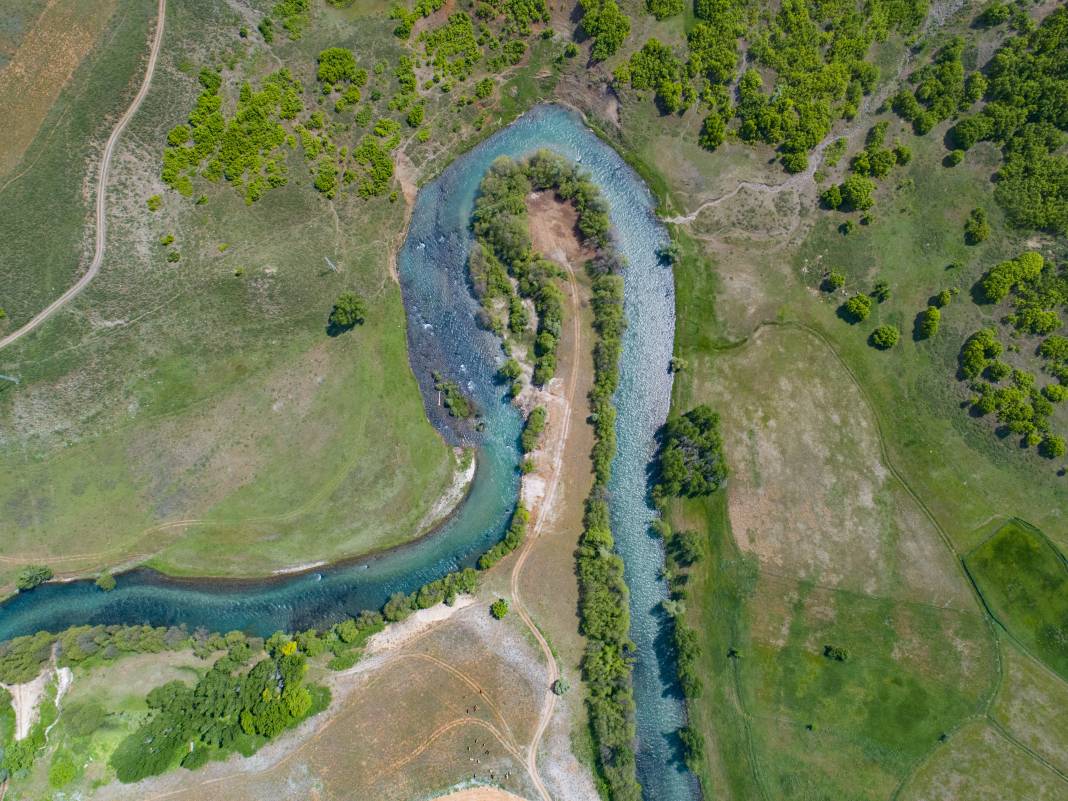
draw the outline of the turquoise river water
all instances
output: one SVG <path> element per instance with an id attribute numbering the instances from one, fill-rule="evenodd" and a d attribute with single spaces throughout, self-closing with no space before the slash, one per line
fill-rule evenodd
<path id="1" fill-rule="evenodd" d="M 389 552 L 312 572 L 259 581 L 177 580 L 143 568 L 120 575 L 117 590 L 104 594 L 89 581 L 47 584 L 0 604 L 0 640 L 41 630 L 57 631 L 73 625 L 125 623 L 201 627 L 217 631 L 239 629 L 258 634 L 323 625 L 366 608 L 379 608 L 394 591 L 409 591 L 456 568 L 470 564 L 502 534 L 517 499 L 520 419 L 493 377 L 502 358 L 498 340 L 475 325 L 476 303 L 467 287 L 466 258 L 471 242 L 469 221 L 479 182 L 494 158 L 503 155 L 519 158 L 545 147 L 577 161 L 590 173 L 609 203 L 620 250 L 626 256 L 625 307 L 629 325 L 624 337 L 620 387 L 616 395 L 618 447 L 610 488 L 613 531 L 631 592 L 632 638 L 637 646 L 634 681 L 637 710 L 639 778 L 649 801 L 684 801 L 697 795 L 694 779 L 684 768 L 675 732 L 686 720 L 676 681 L 668 620 L 659 608 L 667 589 L 660 575 L 663 559 L 661 543 L 648 529 L 655 512 L 648 506 L 648 466 L 654 454 L 654 435 L 668 414 L 671 391 L 670 361 L 674 329 L 674 289 L 671 271 L 655 257 L 667 234 L 654 215 L 655 200 L 639 177 L 571 111 L 550 105 L 537 107 L 451 164 L 438 178 L 421 189 L 398 263 L 408 322 L 409 355 L 430 419 L 449 440 L 458 441 L 443 419 L 430 374 L 432 368 L 461 383 L 482 410 L 486 427 L 468 443 L 478 447 L 478 470 L 469 495 L 453 516 L 431 535 Z"/>

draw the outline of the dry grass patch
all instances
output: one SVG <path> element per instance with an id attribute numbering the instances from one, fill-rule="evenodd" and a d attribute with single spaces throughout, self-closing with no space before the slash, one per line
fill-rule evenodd
<path id="1" fill-rule="evenodd" d="M 1007 728 L 1017 739 L 1063 771 L 1068 772 L 1068 686 L 1042 664 L 1023 654 L 1013 645 L 1006 643 L 1001 652 L 1005 676 L 991 712 L 994 718 Z"/>
<path id="2" fill-rule="evenodd" d="M 957 732 L 949 743 L 913 776 L 900 795 L 901 801 L 957 801 L 964 798 L 973 801 L 1000 801 L 1004 799 L 1027 799 L 1031 801 L 1054 801 L 1064 798 L 1068 788 L 1068 783 L 1007 741 L 986 723 L 975 722 Z"/>
<path id="3" fill-rule="evenodd" d="M 95 44 L 115 9 L 118 0 L 50 0 L 0 73 L 0 106 L 5 112 L 5 134 L 0 145 L 0 176 L 5 176 L 18 164 L 65 85 L 85 56 Z"/>
<path id="4" fill-rule="evenodd" d="M 758 556 L 763 567 L 773 573 L 871 595 L 905 598 L 961 609 L 975 608 L 963 579 L 930 522 L 894 480 L 882 460 L 877 427 L 859 392 L 822 343 L 802 331 L 767 327 L 758 331 L 745 346 L 715 358 L 711 376 L 700 391 L 723 416 L 727 457 L 732 470 L 729 489 L 730 526 L 742 549 Z"/>

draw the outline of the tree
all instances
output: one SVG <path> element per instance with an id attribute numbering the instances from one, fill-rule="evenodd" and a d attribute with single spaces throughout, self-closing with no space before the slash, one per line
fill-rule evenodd
<path id="1" fill-rule="evenodd" d="M 835 270 L 831 270 L 824 279 L 822 284 L 825 291 L 832 292 L 839 290 L 844 286 L 846 280 L 845 276 L 841 271 Z"/>
<path id="2" fill-rule="evenodd" d="M 117 582 L 112 573 L 104 572 L 97 578 L 95 583 L 98 588 L 105 592 L 109 592 L 115 589 Z"/>
<path id="3" fill-rule="evenodd" d="M 865 210 L 871 208 L 874 204 L 873 192 L 876 186 L 870 179 L 863 175 L 851 174 L 840 186 L 842 205 L 846 210 Z"/>
<path id="4" fill-rule="evenodd" d="M 1064 437 L 1051 434 L 1047 434 L 1042 440 L 1039 446 L 1039 452 L 1045 457 L 1051 459 L 1063 457 L 1068 451 Z"/>
<path id="5" fill-rule="evenodd" d="M 846 301 L 842 306 L 843 314 L 851 323 L 858 323 L 864 320 L 869 316 L 873 303 L 872 299 L 867 295 L 863 293 L 858 293 Z"/>
<path id="6" fill-rule="evenodd" d="M 880 304 L 888 300 L 890 296 L 890 288 L 888 282 L 881 280 L 874 285 L 871 295 Z"/>
<path id="7" fill-rule="evenodd" d="M 660 472 L 660 481 L 657 487 L 658 494 L 669 496 L 694 496 L 710 494 L 722 484 L 728 474 L 722 451 L 722 442 L 719 432 L 719 416 L 706 405 L 700 405 L 681 416 L 671 418 L 665 425 L 659 462 Z"/>
<path id="8" fill-rule="evenodd" d="M 507 614 L 509 610 L 509 606 L 508 601 L 502 598 L 499 598 L 491 604 L 490 611 L 493 617 L 498 620 L 503 619 Z"/>
<path id="9" fill-rule="evenodd" d="M 52 570 L 47 566 L 31 565 L 23 568 L 19 571 L 16 577 L 16 587 L 21 591 L 30 590 L 53 578 L 54 574 Z"/>
<path id="10" fill-rule="evenodd" d="M 972 210 L 965 224 L 964 231 L 964 236 L 966 244 L 971 245 L 976 245 L 982 242 L 988 238 L 991 232 L 987 217 L 985 210 L 977 208 Z"/>
<path id="11" fill-rule="evenodd" d="M 347 330 L 364 321 L 366 313 L 366 304 L 362 297 L 354 292 L 345 292 L 340 295 L 334 305 L 329 318 L 329 322 L 332 327 L 343 330 Z"/>
<path id="12" fill-rule="evenodd" d="M 875 329 L 871 335 L 871 344 L 875 347 L 881 350 L 886 350 L 895 346 L 900 338 L 900 332 L 895 326 L 889 325 L 882 325 Z"/>
<path id="13" fill-rule="evenodd" d="M 322 83 L 333 85 L 354 80 L 357 73 L 357 64 L 352 51 L 341 47 L 333 47 L 322 51 L 318 57 L 317 79 Z"/>
<path id="14" fill-rule="evenodd" d="M 726 124 L 721 115 L 716 112 L 712 112 L 704 119 L 698 140 L 700 146 L 706 150 L 713 151 L 723 142 L 726 136 Z"/>
<path id="15" fill-rule="evenodd" d="M 919 333 L 922 338 L 929 338 L 935 335 L 939 329 L 941 314 L 939 308 L 935 306 L 930 306 L 920 315 L 919 328 Z"/>

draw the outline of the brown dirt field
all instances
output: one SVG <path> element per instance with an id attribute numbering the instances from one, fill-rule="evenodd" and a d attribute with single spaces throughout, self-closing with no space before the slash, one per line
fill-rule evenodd
<path id="1" fill-rule="evenodd" d="M 0 73 L 0 107 L 5 110 L 5 135 L 0 146 L 0 176 L 6 175 L 18 164 L 63 88 L 84 57 L 94 45 L 115 10 L 117 0 L 50 0 L 32 28 L 26 35 L 9 62 Z"/>
<path id="2" fill-rule="evenodd" d="M 524 749 L 540 712 L 545 671 L 539 653 L 517 618 L 496 621 L 488 614 L 489 595 L 392 650 L 367 659 L 350 672 L 328 676 L 335 697 L 331 709 L 251 757 L 210 765 L 194 774 L 180 771 L 132 786 L 112 785 L 102 789 L 99 798 L 164 799 L 341 799 L 364 798 L 405 801 L 466 783 L 498 786 L 513 795 L 492 798 L 537 797 L 524 766 Z"/>
<path id="3" fill-rule="evenodd" d="M 592 250 L 581 245 L 576 235 L 577 213 L 571 204 L 559 201 L 552 191 L 530 193 L 526 199 L 530 225 L 530 231 L 534 249 L 551 259 L 560 262 L 569 261 L 576 273 L 580 272 L 584 263 L 594 255 Z"/>
<path id="4" fill-rule="evenodd" d="M 488 787 L 479 787 L 452 793 L 446 796 L 442 796 L 434 801 L 524 801 L 520 797 L 496 788 Z"/>

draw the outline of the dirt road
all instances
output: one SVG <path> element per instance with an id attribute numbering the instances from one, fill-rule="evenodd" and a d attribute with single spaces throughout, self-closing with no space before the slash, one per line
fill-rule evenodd
<path id="1" fill-rule="evenodd" d="M 537 768 L 537 751 L 555 709 L 557 697 L 550 689 L 559 676 L 556 660 L 548 643 L 530 616 L 520 597 L 519 584 L 523 569 L 532 547 L 552 509 L 562 471 L 562 454 L 568 438 L 573 405 L 575 400 L 581 344 L 581 323 L 578 284 L 573 269 L 566 260 L 562 263 L 567 271 L 570 294 L 571 318 L 573 327 L 571 368 L 565 395 L 565 415 L 556 440 L 552 445 L 551 475 L 544 495 L 538 506 L 534 525 L 520 552 L 511 575 L 510 586 L 514 609 L 540 646 L 547 664 L 548 674 L 546 682 L 545 699 L 538 725 L 531 740 L 527 755 L 527 769 L 543 801 L 551 801 L 551 797 L 541 778 Z"/>

